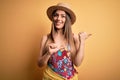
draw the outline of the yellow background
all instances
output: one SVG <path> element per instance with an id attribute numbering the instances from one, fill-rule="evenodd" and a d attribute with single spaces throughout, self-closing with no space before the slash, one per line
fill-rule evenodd
<path id="1" fill-rule="evenodd" d="M 79 76 L 80 80 L 120 80 L 120 0 L 0 0 L 0 80 L 41 80 L 42 73 L 43 67 L 42 69 L 37 66 L 37 60 L 39 53 L 40 49 L 40 45 L 41 36 L 46 34 L 51 31 L 50 30 L 51 23 L 49 19 L 47 18 L 46 14 L 46 10 L 49 6 L 57 4 L 59 2 L 65 2 L 71 5 L 72 8 L 76 14 L 77 18 L 77 19 L 76 23 L 72 26 L 73 32 L 76 33 L 84 31 L 88 33 L 92 33 L 92 36 L 88 39 L 86 40 L 85 51 L 85 57 L 83 62 L 79 68 L 78 67 L 79 72 Z"/>

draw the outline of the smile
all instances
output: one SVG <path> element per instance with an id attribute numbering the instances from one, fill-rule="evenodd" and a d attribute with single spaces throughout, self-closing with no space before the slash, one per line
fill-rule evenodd
<path id="1" fill-rule="evenodd" d="M 55 23 L 58 25 L 62 24 L 62 21 L 59 21 Z"/>

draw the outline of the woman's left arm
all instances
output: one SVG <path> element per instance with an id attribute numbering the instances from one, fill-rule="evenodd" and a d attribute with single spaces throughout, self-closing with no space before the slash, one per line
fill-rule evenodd
<path id="1" fill-rule="evenodd" d="M 85 33 L 87 32 L 83 32 L 79 33 L 79 34 L 74 36 L 75 44 L 76 50 L 76 54 L 74 58 L 74 63 L 76 66 L 80 66 L 81 62 L 82 63 L 84 56 L 84 52 L 85 44 L 85 40 L 90 36 L 92 35 L 90 34 Z"/>

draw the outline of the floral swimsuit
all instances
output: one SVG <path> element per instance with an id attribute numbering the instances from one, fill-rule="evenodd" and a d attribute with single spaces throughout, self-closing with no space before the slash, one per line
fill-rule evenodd
<path id="1" fill-rule="evenodd" d="M 73 63 L 70 57 L 70 46 L 67 46 L 67 48 L 63 48 L 59 50 L 55 53 L 52 54 L 48 62 L 48 66 L 55 72 L 64 78 L 66 78 L 68 80 L 73 77 L 75 73 L 77 73 L 76 69 L 74 68 Z"/>

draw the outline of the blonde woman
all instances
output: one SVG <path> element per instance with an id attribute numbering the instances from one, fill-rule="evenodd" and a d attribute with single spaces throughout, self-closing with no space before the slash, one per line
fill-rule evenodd
<path id="1" fill-rule="evenodd" d="M 71 27 L 74 23 L 76 21 L 76 17 L 75 14 L 70 8 L 67 4 L 63 3 L 58 3 L 57 5 L 51 6 L 47 9 L 47 14 L 48 18 L 52 21 L 51 31 L 48 35 L 44 35 L 41 42 L 41 46 L 39 59 L 38 63 L 39 67 L 47 66 L 44 72 L 43 80 L 78 80 L 78 75 L 77 77 L 78 72 L 77 71 L 74 67 L 74 64 L 76 67 L 80 66 L 81 63 L 83 59 L 84 55 L 84 51 L 85 41 L 91 34 L 87 34 L 86 32 L 83 32 L 76 34 L 73 33 Z"/>

